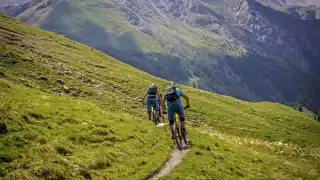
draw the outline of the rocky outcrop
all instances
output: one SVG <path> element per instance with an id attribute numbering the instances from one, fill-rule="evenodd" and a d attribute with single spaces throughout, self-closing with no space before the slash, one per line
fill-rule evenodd
<path id="1" fill-rule="evenodd" d="M 256 47 L 260 47 L 259 54 L 276 59 L 281 58 L 285 60 L 284 62 L 290 63 L 293 66 L 305 72 L 309 71 L 310 64 L 302 51 L 307 47 L 307 50 L 319 55 L 317 48 L 320 44 L 309 39 L 307 36 L 312 37 L 315 39 L 319 39 L 319 22 L 311 23 L 303 22 L 283 13 L 264 6 L 253 0 L 243 0 L 231 6 L 231 9 L 237 17 L 239 26 L 251 34 L 250 39 L 243 43 L 245 43 L 253 49 Z M 308 26 L 312 26 L 312 28 L 307 28 Z"/>
<path id="2" fill-rule="evenodd" d="M 288 8 L 287 13 L 298 19 L 305 20 L 309 20 L 314 21 L 312 20 L 320 19 L 320 7 L 312 5 L 313 6 L 301 7 L 294 7 Z"/>
<path id="3" fill-rule="evenodd" d="M 251 54 L 255 54 L 269 62 L 268 66 L 272 66 L 274 70 L 266 71 L 262 76 L 266 76 L 273 85 L 264 86 L 270 89 L 277 89 L 278 77 L 270 78 L 272 73 L 278 71 L 284 74 L 289 73 L 287 77 L 282 76 L 284 83 L 282 84 L 286 90 L 277 90 L 284 98 L 287 94 L 291 94 L 291 99 L 299 99 L 298 101 L 305 103 L 308 101 L 308 105 L 316 106 L 316 102 L 310 102 L 310 98 L 319 102 L 320 98 L 315 92 L 314 89 L 320 90 L 320 78 L 314 78 L 315 76 L 320 77 L 320 72 L 314 67 L 320 65 L 320 54 L 319 50 L 320 44 L 320 21 L 303 21 L 287 14 L 282 12 L 276 11 L 268 7 L 262 5 L 253 0 L 243 0 L 229 7 L 236 17 L 239 29 L 242 29 L 246 35 L 241 34 L 241 36 L 237 33 L 232 34 L 248 46 Z M 305 74 L 307 73 L 310 79 L 313 79 L 313 82 L 307 80 L 301 77 L 295 75 L 301 73 Z M 296 83 L 292 83 L 292 79 L 296 79 Z M 263 67 L 256 67 L 257 69 L 261 69 Z M 256 74 L 257 76 L 260 72 Z"/>
<path id="4" fill-rule="evenodd" d="M 126 15 L 127 18 L 130 23 L 136 26 L 143 26 L 143 22 L 147 23 L 150 17 L 159 19 L 163 18 L 167 19 L 168 18 L 178 18 L 193 25 L 199 26 L 203 26 L 211 24 L 218 22 L 222 17 L 213 10 L 208 7 L 198 0 L 188 0 L 190 1 L 182 0 L 161 0 L 163 1 L 153 0 L 144 1 L 140 0 L 125 0 L 120 3 L 116 3 Z M 202 17 L 194 18 L 193 17 L 194 14 L 204 15 Z"/>
<path id="5" fill-rule="evenodd" d="M 316 20 L 316 15 L 314 10 L 309 10 L 300 15 L 301 19 L 304 20 Z"/>

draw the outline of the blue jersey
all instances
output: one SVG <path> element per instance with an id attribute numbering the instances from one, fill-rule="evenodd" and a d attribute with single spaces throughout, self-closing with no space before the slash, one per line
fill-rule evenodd
<path id="1" fill-rule="evenodd" d="M 184 111 L 180 98 L 182 96 L 184 96 L 184 92 L 177 88 L 176 87 L 175 92 L 176 94 L 179 98 L 173 101 L 167 101 L 168 111 L 168 120 L 173 122 L 174 118 L 175 113 L 178 113 L 180 118 L 184 118 Z"/>

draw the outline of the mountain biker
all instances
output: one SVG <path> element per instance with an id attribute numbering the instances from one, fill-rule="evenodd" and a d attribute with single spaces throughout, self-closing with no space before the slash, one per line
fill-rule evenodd
<path id="1" fill-rule="evenodd" d="M 185 93 L 178 88 L 177 88 L 175 84 L 172 82 L 168 87 L 166 90 L 166 92 L 161 104 L 162 105 L 162 109 L 165 110 L 165 104 L 164 106 L 165 101 L 167 101 L 168 111 L 168 119 L 170 123 L 170 127 L 172 135 L 172 139 L 174 139 L 175 126 L 174 125 L 174 116 L 176 112 L 177 114 L 178 112 L 181 123 L 181 127 L 182 133 L 187 134 L 185 123 L 184 109 L 181 102 L 180 97 L 182 97 L 186 100 L 187 106 L 186 104 L 186 108 L 189 108 L 190 106 L 189 102 L 189 98 L 188 96 L 184 94 Z M 164 111 L 163 113 L 165 114 L 166 112 Z"/>
<path id="2" fill-rule="evenodd" d="M 151 120 L 151 105 L 155 109 L 157 113 L 156 112 L 156 116 L 157 120 L 159 118 L 159 114 L 160 108 L 157 100 L 157 96 L 159 96 L 158 89 L 157 90 L 157 85 L 154 83 L 152 83 L 148 88 L 145 93 L 143 99 L 144 100 L 143 103 L 144 105 L 147 104 L 148 119 Z"/>

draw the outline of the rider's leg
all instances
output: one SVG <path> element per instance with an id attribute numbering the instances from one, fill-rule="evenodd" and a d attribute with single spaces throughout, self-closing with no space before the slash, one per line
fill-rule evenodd
<path id="1" fill-rule="evenodd" d="M 159 114 L 160 109 L 159 102 L 158 104 L 157 99 L 154 99 L 153 104 L 155 109 L 157 113 L 156 114 L 157 119 L 159 120 L 159 116 L 160 112 Z"/>
<path id="2" fill-rule="evenodd" d="M 185 118 L 184 117 L 180 117 L 181 125 L 182 134 L 183 133 L 187 133 L 186 128 Z"/>
<path id="3" fill-rule="evenodd" d="M 170 128 L 172 135 L 172 139 L 176 138 L 175 137 L 175 129 L 174 120 L 170 120 L 169 123 L 170 121 Z"/>
<path id="4" fill-rule="evenodd" d="M 158 104 L 159 106 L 159 117 L 163 116 L 162 115 L 161 112 L 161 108 L 160 104 Z"/>
<path id="5" fill-rule="evenodd" d="M 151 120 L 151 103 L 149 99 L 148 98 L 146 103 L 147 105 L 148 119 Z"/>
<path id="6" fill-rule="evenodd" d="M 174 139 L 175 132 L 174 119 L 174 113 L 175 115 L 174 107 L 172 105 L 168 105 L 168 113 L 167 111 L 168 115 L 168 119 L 170 123 L 170 128 L 172 135 L 172 139 Z"/>
<path id="7" fill-rule="evenodd" d="M 181 104 L 179 106 L 179 114 L 181 127 L 182 133 L 186 133 L 187 131 L 186 130 L 186 126 L 185 119 L 184 110 Z"/>

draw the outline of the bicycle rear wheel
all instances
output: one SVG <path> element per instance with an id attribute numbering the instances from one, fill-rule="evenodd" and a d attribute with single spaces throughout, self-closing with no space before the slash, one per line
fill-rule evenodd
<path id="1" fill-rule="evenodd" d="M 175 138 L 177 146 L 179 150 L 182 150 L 183 146 L 182 148 L 182 140 L 180 128 L 179 125 L 181 125 L 177 123 L 177 117 L 175 117 Z"/>
<path id="2" fill-rule="evenodd" d="M 158 124 L 157 115 L 156 117 L 156 112 L 153 108 L 152 115 L 152 119 L 154 124 L 157 125 Z"/>

